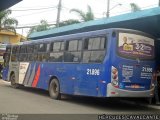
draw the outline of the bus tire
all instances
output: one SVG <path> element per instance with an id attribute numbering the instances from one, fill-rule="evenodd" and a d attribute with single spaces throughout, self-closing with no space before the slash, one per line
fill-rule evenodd
<path id="1" fill-rule="evenodd" d="M 10 77 L 11 85 L 13 88 L 18 88 L 20 86 L 15 82 L 16 78 L 14 72 L 13 75 L 12 73 Z"/>
<path id="2" fill-rule="evenodd" d="M 49 86 L 49 94 L 52 99 L 56 99 L 57 100 L 61 99 L 60 86 L 59 81 L 55 78 L 53 78 L 50 83 Z"/>

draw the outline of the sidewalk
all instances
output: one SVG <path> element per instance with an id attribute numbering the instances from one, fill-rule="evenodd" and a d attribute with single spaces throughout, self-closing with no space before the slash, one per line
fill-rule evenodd
<path id="1" fill-rule="evenodd" d="M 151 104 L 142 104 L 142 106 L 145 106 L 150 108 L 159 109 L 160 111 L 160 105 L 153 104 L 149 105 Z"/>
<path id="2" fill-rule="evenodd" d="M 121 100 L 121 102 L 123 102 L 134 105 L 138 105 L 141 106 L 155 109 L 159 109 L 160 111 L 160 105 L 153 104 L 143 103 L 140 101 L 135 101 L 125 100 Z"/>

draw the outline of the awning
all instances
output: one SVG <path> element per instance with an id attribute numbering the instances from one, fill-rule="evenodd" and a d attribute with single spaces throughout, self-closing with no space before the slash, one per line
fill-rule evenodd
<path id="1" fill-rule="evenodd" d="M 132 13 L 125 14 L 108 18 L 105 18 L 91 21 L 77 24 L 61 27 L 39 32 L 32 33 L 29 37 L 29 38 L 34 40 L 44 38 L 57 36 L 62 35 L 72 34 L 80 32 L 85 32 L 95 30 L 110 28 L 123 28 L 139 30 L 150 34 L 157 38 L 160 38 L 160 7 L 156 7 L 151 9 L 143 10 Z"/>
<path id="2" fill-rule="evenodd" d="M 7 9 L 12 6 L 18 3 L 19 2 L 23 0 L 0 0 L 0 11 Z"/>

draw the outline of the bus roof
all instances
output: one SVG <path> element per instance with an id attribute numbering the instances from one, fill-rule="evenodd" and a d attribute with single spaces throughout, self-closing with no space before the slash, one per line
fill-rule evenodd
<path id="1" fill-rule="evenodd" d="M 65 40 L 70 39 L 76 37 L 81 37 L 83 34 L 83 37 L 93 35 L 101 35 L 99 34 L 103 35 L 101 34 L 106 34 L 113 31 L 125 31 L 129 32 L 131 31 L 136 33 L 140 33 L 140 34 L 148 36 L 153 38 L 154 37 L 146 33 L 136 30 L 129 29 L 117 28 L 108 28 L 110 29 L 106 29 L 91 31 L 78 33 L 66 35 L 59 36 L 47 38 L 37 39 L 39 40 L 34 40 L 23 42 L 23 44 L 28 44 L 32 43 L 34 44 L 44 42 L 42 41 L 48 42 L 52 40 L 52 41 L 55 40 L 64 40 L 65 37 Z"/>

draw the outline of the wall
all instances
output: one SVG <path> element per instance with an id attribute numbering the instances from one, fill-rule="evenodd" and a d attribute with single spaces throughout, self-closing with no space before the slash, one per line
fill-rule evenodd
<path id="1" fill-rule="evenodd" d="M 1 30 L 0 33 L 0 43 L 11 44 L 16 44 L 20 42 L 25 39 L 25 40 L 27 39 L 23 36 L 17 33 L 11 32 L 13 31 Z"/>

